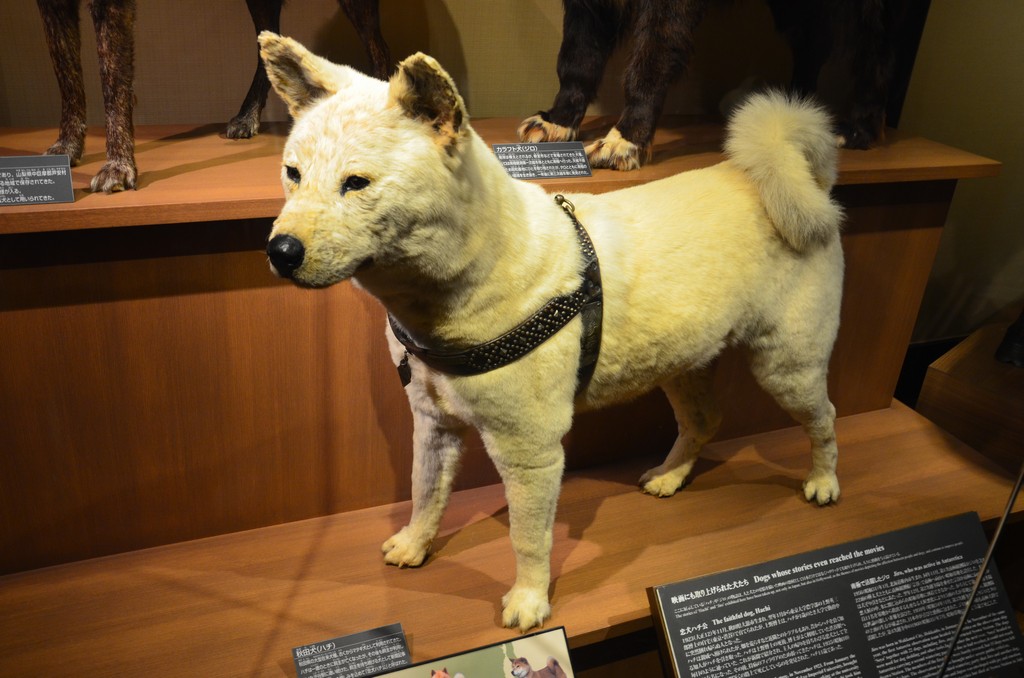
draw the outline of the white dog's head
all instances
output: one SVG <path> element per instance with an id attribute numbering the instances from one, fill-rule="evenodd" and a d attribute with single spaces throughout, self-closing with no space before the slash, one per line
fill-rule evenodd
<path id="1" fill-rule="evenodd" d="M 459 196 L 468 193 L 466 174 L 472 172 L 464 150 L 472 136 L 464 104 L 450 76 L 430 57 L 419 53 L 403 61 L 389 82 L 379 81 L 316 56 L 294 41 L 266 31 L 259 36 L 261 55 L 273 86 L 296 119 L 283 153 L 282 179 L 287 201 L 273 228 L 267 250 L 274 272 L 303 286 L 323 287 L 378 268 L 410 270 L 441 279 L 466 256 L 461 229 L 450 222 Z"/>

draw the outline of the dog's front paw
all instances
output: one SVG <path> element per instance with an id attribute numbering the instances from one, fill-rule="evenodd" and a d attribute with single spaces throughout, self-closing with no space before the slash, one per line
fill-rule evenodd
<path id="1" fill-rule="evenodd" d="M 565 127 L 548 121 L 543 118 L 542 114 L 538 113 L 523 120 L 517 130 L 517 136 L 521 141 L 530 143 L 545 142 L 574 141 L 577 136 L 577 130 L 570 127 Z"/>
<path id="2" fill-rule="evenodd" d="M 260 126 L 260 110 L 241 113 L 230 120 L 226 128 L 225 133 L 226 137 L 232 139 L 247 139 L 257 136 Z"/>
<path id="3" fill-rule="evenodd" d="M 604 168 L 622 171 L 634 170 L 650 160 L 651 152 L 650 146 L 639 146 L 623 138 L 617 128 L 612 128 L 605 137 L 586 146 L 585 150 L 592 168 Z"/>
<path id="4" fill-rule="evenodd" d="M 515 628 L 524 633 L 534 627 L 541 625 L 551 615 L 551 608 L 545 591 L 524 587 L 516 585 L 502 598 L 503 608 L 502 620 L 504 627 Z"/>
<path id="5" fill-rule="evenodd" d="M 137 171 L 134 162 L 126 160 L 108 160 L 93 178 L 91 184 L 92 192 L 112 193 L 136 188 Z"/>
<path id="6" fill-rule="evenodd" d="M 384 542 L 381 549 L 384 553 L 384 559 L 387 564 L 403 567 L 419 567 L 424 561 L 429 551 L 430 541 L 417 538 L 412 533 L 409 526 L 405 526 L 397 533 Z"/>
<path id="7" fill-rule="evenodd" d="M 676 494 L 683 485 L 689 472 L 688 468 L 678 467 L 666 470 L 663 466 L 656 466 L 640 476 L 640 488 L 646 493 L 655 497 L 671 497 Z"/>
<path id="8" fill-rule="evenodd" d="M 839 147 L 847 149 L 866 150 L 872 147 L 878 141 L 884 138 L 884 126 L 880 120 L 873 120 L 866 117 L 861 119 L 839 123 L 836 127 L 836 132 Z"/>
<path id="9" fill-rule="evenodd" d="M 46 155 L 65 155 L 69 156 L 70 166 L 77 166 L 81 163 L 81 159 L 84 151 L 84 136 L 83 139 L 73 140 L 68 141 L 61 138 L 43 153 Z"/>
<path id="10" fill-rule="evenodd" d="M 805 481 L 803 486 L 805 498 L 809 501 L 815 501 L 820 505 L 825 505 L 838 499 L 840 495 L 840 490 L 837 477 L 833 472 L 812 471 Z"/>

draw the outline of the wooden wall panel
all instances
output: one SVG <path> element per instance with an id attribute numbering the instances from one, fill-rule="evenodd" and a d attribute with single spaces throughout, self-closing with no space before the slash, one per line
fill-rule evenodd
<path id="1" fill-rule="evenodd" d="M 6 244 L 6 263 L 48 252 L 50 261 L 0 271 L 4 293 L 0 324 L 5 356 L 0 362 L 0 411 L 4 419 L 0 476 L 6 480 L 0 499 L 3 532 L 0 562 L 5 571 L 304 518 L 398 499 L 408 494 L 409 424 L 400 387 L 390 371 L 380 375 L 385 359 L 378 336 L 384 324 L 376 305 L 346 286 L 315 295 L 274 280 L 259 249 L 270 225 L 266 220 L 258 228 L 240 229 L 233 223 L 92 232 L 99 252 L 84 252 L 81 264 L 57 265 L 79 238 L 47 233 Z M 151 239 L 202 234 L 237 235 L 234 252 L 193 239 L 189 256 L 152 256 Z M 359 450 L 359 454 L 337 454 L 338 449 Z"/>

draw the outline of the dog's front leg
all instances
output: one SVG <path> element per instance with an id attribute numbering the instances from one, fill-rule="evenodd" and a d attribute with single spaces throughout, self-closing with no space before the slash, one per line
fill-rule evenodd
<path id="1" fill-rule="evenodd" d="M 485 432 L 484 437 L 488 450 L 503 480 L 509 511 L 511 540 L 516 559 L 516 578 L 513 587 L 503 598 L 503 625 L 524 632 L 543 623 L 550 615 L 548 592 L 550 581 L 550 561 L 553 538 L 553 527 L 564 464 L 564 452 L 558 437 L 538 447 L 534 445 L 534 441 L 526 438 L 511 439 L 488 436 Z"/>
<path id="2" fill-rule="evenodd" d="M 622 19 L 620 7 L 614 2 L 592 2 L 588 0 L 567 0 L 564 4 L 563 37 L 557 60 L 557 70 L 559 89 L 551 109 L 532 116 L 522 121 L 517 131 L 518 138 L 524 142 L 571 141 L 577 138 L 580 125 L 589 105 L 595 98 L 608 60 L 617 42 Z"/>
<path id="3" fill-rule="evenodd" d="M 624 79 L 625 106 L 619 120 L 604 138 L 587 145 L 586 151 L 592 167 L 632 171 L 651 160 L 655 126 L 662 110 L 669 86 L 686 68 L 693 50 L 693 32 L 702 19 L 709 4 L 708 0 L 678 0 L 673 2 L 658 2 L 640 3 L 635 20 L 634 32 L 636 36 Z"/>
<path id="4" fill-rule="evenodd" d="M 259 131 L 261 114 L 265 106 L 270 88 L 270 84 L 263 61 L 257 55 L 257 66 L 249 89 L 237 113 L 228 123 L 225 134 L 230 139 L 246 139 L 256 136 Z M 257 35 L 265 31 L 280 33 L 280 17 L 283 0 L 245 0 Z"/>
<path id="5" fill-rule="evenodd" d="M 463 447 L 464 424 L 442 412 L 417 380 L 407 387 L 412 407 L 414 423 L 412 490 L 412 513 L 409 524 L 387 540 L 382 547 L 386 563 L 403 567 L 413 567 L 421 565 L 427 556 L 449 499 L 454 478 Z"/>
<path id="6" fill-rule="evenodd" d="M 106 144 L 107 160 L 91 182 L 92 191 L 108 193 L 136 188 L 137 171 L 134 154 L 133 106 L 134 42 L 135 0 L 94 0 L 90 5 L 96 35 L 106 119 Z"/>
<path id="7" fill-rule="evenodd" d="M 339 4 L 360 38 L 371 64 L 371 75 L 379 79 L 386 80 L 392 68 L 391 56 L 388 46 L 381 33 L 379 0 L 339 0 Z"/>
<path id="8" fill-rule="evenodd" d="M 47 44 L 60 91 L 62 106 L 58 139 L 45 153 L 51 155 L 68 154 L 72 166 L 80 165 L 86 133 L 86 101 L 80 56 L 79 13 L 78 0 L 37 0 L 45 31 Z"/>

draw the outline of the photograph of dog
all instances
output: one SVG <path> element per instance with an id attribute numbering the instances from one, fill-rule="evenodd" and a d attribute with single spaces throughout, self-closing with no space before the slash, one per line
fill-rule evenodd
<path id="1" fill-rule="evenodd" d="M 109 193 L 136 188 L 138 174 L 135 158 L 133 114 L 134 104 L 134 30 L 136 11 L 136 0 L 92 0 L 88 6 L 96 34 L 105 115 L 107 160 L 91 182 L 91 191 Z M 61 98 L 61 110 L 58 138 L 45 154 L 67 154 L 73 167 L 81 163 L 86 133 L 86 100 L 81 59 L 79 0 L 37 0 L 49 52 Z M 375 76 L 386 78 L 391 68 L 390 54 L 380 31 L 379 0 L 339 0 L 339 4 L 357 32 L 369 56 Z M 237 114 L 228 124 L 225 134 L 230 138 L 248 138 L 258 133 L 260 117 L 269 91 L 269 83 L 262 61 L 257 58 L 257 67 L 249 90 Z M 284 0 L 245 0 L 257 34 L 267 30 L 280 31 L 280 15 Z"/>
<path id="2" fill-rule="evenodd" d="M 755 96 L 739 108 L 728 125 L 724 162 L 646 184 L 603 194 L 569 194 L 557 200 L 537 184 L 512 179 L 474 129 L 452 78 L 433 58 L 419 53 L 404 60 L 387 83 L 318 57 L 292 39 L 264 32 L 259 39 L 270 80 L 295 120 L 283 152 L 281 174 L 286 201 L 270 232 L 267 252 L 273 272 L 304 288 L 323 288 L 349 279 L 378 300 L 390 314 L 386 334 L 392 358 L 405 374 L 414 425 L 411 518 L 382 548 L 387 564 L 416 567 L 426 560 L 452 489 L 466 430 L 475 426 L 504 483 L 516 566 L 514 585 L 502 599 L 504 625 L 526 631 L 549 618 L 550 559 L 556 508 L 565 463 L 562 442 L 577 412 L 627 401 L 659 387 L 666 395 L 678 420 L 678 437 L 663 462 L 639 479 L 644 493 L 668 497 L 684 485 L 702 446 L 714 435 L 721 419 L 710 389 L 715 358 L 728 345 L 746 346 L 752 371 L 763 388 L 802 426 L 810 440 L 810 470 L 803 484 L 803 498 L 820 506 L 839 499 L 834 413 L 825 378 L 838 327 L 843 274 L 842 210 L 831 197 L 838 153 L 828 114 L 812 103 L 774 92 Z M 586 355 L 597 356 L 590 373 L 579 368 Z"/>
<path id="3" fill-rule="evenodd" d="M 549 657 L 544 667 L 539 670 L 534 670 L 526 658 L 521 657 L 512 660 L 512 664 L 511 675 L 515 678 L 566 678 L 566 673 L 561 667 L 556 659 Z"/>
<path id="4" fill-rule="evenodd" d="M 613 128 L 603 137 L 585 146 L 592 168 L 634 170 L 649 161 L 655 128 L 671 84 L 685 74 L 694 50 L 694 32 L 715 0 L 563 0 L 564 9 L 562 42 L 557 57 L 559 89 L 551 108 L 523 120 L 518 129 L 519 139 L 531 142 L 575 140 L 588 106 L 595 99 L 608 59 L 619 44 L 629 44 L 630 52 L 623 80 L 624 108 Z M 778 31 L 787 39 L 793 54 L 792 91 L 804 95 L 816 92 L 820 70 L 834 54 L 847 65 L 855 100 L 844 112 L 835 129 L 842 146 L 864 150 L 874 143 L 884 129 L 886 103 L 893 72 L 895 28 L 906 16 L 908 3 L 880 0 L 767 0 Z"/>
<path id="5" fill-rule="evenodd" d="M 447 668 L 443 668 L 439 670 L 430 670 L 430 678 L 466 678 L 462 673 L 457 673 L 453 676 L 448 673 Z"/>

